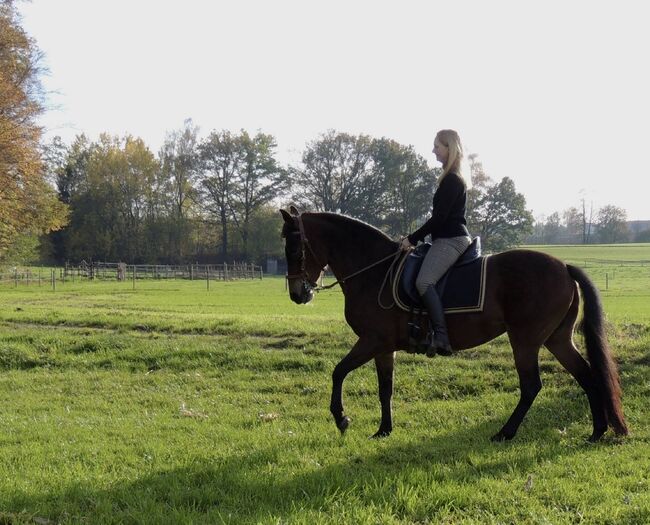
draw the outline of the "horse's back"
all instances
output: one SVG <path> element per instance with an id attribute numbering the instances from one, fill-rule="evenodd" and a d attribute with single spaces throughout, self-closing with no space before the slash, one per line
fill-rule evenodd
<path id="1" fill-rule="evenodd" d="M 512 284 L 513 281 L 521 282 L 524 286 L 529 287 L 536 284 L 541 285 L 547 284 L 551 281 L 557 283 L 561 282 L 566 283 L 571 281 L 565 263 L 552 255 L 529 249 L 513 249 L 490 256 L 489 261 L 489 270 L 505 282 Z"/>

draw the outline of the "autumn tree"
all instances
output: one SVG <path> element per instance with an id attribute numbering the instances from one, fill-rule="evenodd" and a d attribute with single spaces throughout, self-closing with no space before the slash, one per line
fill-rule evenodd
<path id="1" fill-rule="evenodd" d="M 169 252 L 169 245 L 160 244 L 161 239 L 153 238 L 149 229 L 152 220 L 151 213 L 160 190 L 159 175 L 159 165 L 153 154 L 141 139 L 128 136 L 123 138 L 102 134 L 97 142 L 91 143 L 83 136 L 78 136 L 70 147 L 61 147 L 58 140 L 53 141 L 57 155 L 47 155 L 50 160 L 49 171 L 53 172 L 59 192 L 59 198 L 69 203 L 71 211 L 70 224 L 63 230 L 52 235 L 52 242 L 55 246 L 58 261 L 87 259 L 135 262 L 150 261 Z"/>
<path id="2" fill-rule="evenodd" d="M 61 228 L 66 222 L 66 208 L 56 197 L 54 190 L 47 182 L 41 158 L 39 144 L 41 130 L 35 120 L 43 111 L 41 86 L 39 81 L 41 54 L 34 42 L 24 31 L 20 25 L 20 20 L 12 0 L 0 0 L 0 260 L 8 258 L 11 247 L 23 236 L 32 237 Z"/>

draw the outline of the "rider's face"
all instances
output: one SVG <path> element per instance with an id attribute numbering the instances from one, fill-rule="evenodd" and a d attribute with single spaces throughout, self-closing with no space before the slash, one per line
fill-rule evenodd
<path id="1" fill-rule="evenodd" d="M 445 166 L 447 162 L 449 152 L 448 147 L 444 145 L 436 138 L 434 142 L 433 152 L 435 155 L 437 160 Z"/>

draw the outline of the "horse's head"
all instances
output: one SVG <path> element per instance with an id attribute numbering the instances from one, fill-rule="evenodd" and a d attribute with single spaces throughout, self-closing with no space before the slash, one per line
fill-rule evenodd
<path id="1" fill-rule="evenodd" d="M 285 253 L 287 261 L 287 275 L 290 297 L 296 304 L 305 304 L 312 300 L 314 294 L 313 289 L 317 287 L 317 281 L 323 270 L 323 266 L 317 259 L 305 233 L 302 217 L 292 205 L 290 213 L 282 209 L 280 210 L 285 222 L 282 233 L 285 240 Z"/>

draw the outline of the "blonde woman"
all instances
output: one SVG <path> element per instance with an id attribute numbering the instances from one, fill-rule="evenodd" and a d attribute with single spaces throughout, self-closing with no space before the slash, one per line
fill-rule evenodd
<path id="1" fill-rule="evenodd" d="M 443 307 L 435 287 L 438 281 L 470 245 L 471 241 L 466 225 L 466 210 L 467 188 L 460 169 L 463 156 L 462 144 L 458 133 L 453 130 L 440 130 L 435 137 L 433 151 L 438 161 L 442 163 L 443 171 L 438 183 L 438 187 L 433 196 L 433 208 L 431 218 L 417 230 L 401 240 L 402 249 L 408 250 L 430 233 L 432 240 L 432 245 L 424 260 L 416 281 L 416 287 L 428 312 L 433 330 L 426 339 L 426 347 L 422 349 L 430 358 L 438 353 L 448 355 L 452 352 L 447 332 Z"/>

